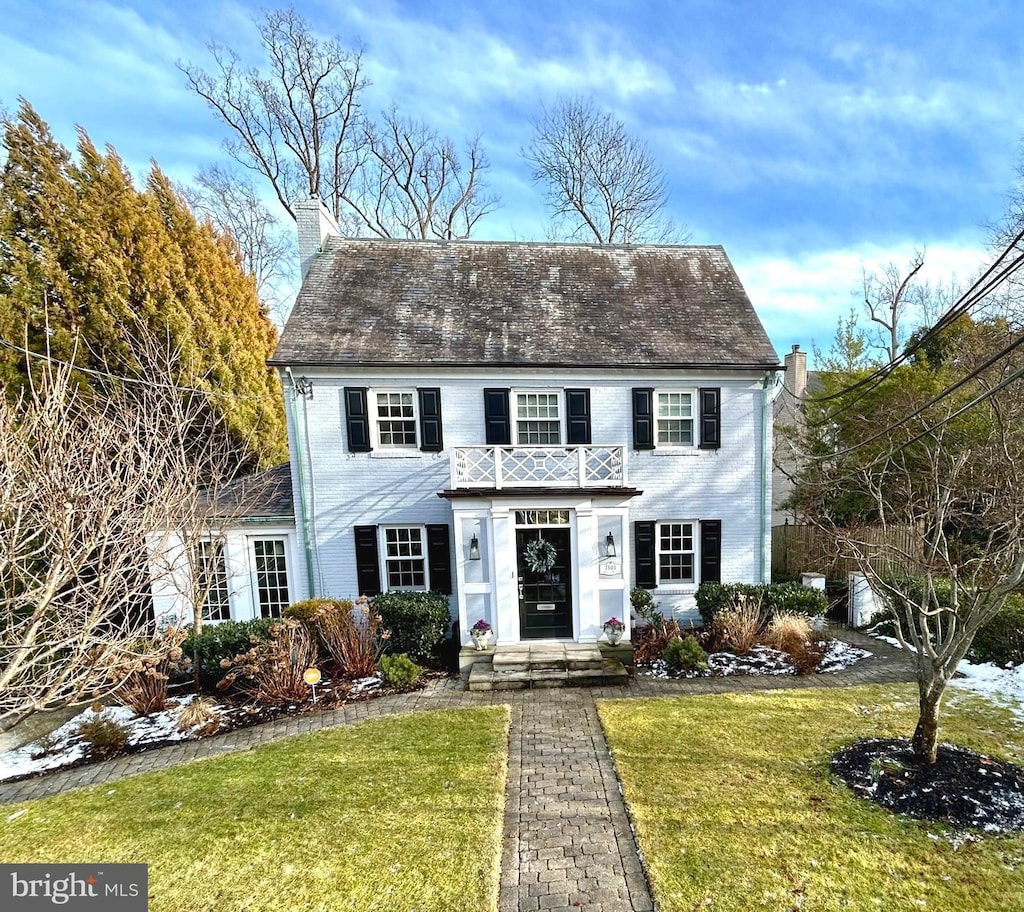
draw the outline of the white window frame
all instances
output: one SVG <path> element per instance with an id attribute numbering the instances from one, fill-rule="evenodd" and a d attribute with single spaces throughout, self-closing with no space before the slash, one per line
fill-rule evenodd
<path id="1" fill-rule="evenodd" d="M 384 451 L 403 452 L 419 451 L 420 446 L 420 430 L 418 396 L 418 391 L 414 388 L 375 388 L 368 391 L 368 410 L 371 414 L 374 428 L 374 443 L 377 448 Z M 378 396 L 390 396 L 395 395 L 411 395 L 412 409 L 412 418 L 400 418 L 380 417 L 379 412 Z M 394 443 L 384 443 L 381 438 L 381 424 L 385 421 L 412 421 L 413 427 L 414 442 L 398 444 Z"/>
<path id="2" fill-rule="evenodd" d="M 252 562 L 252 593 L 254 618 L 268 617 L 273 618 L 282 617 L 285 608 L 292 602 L 292 586 L 288 539 L 286 535 L 267 535 L 250 535 L 247 542 L 249 557 Z M 263 614 L 264 605 L 261 596 L 260 573 L 256 546 L 258 542 L 264 543 L 268 542 L 281 543 L 281 556 L 283 563 L 285 600 L 279 604 L 273 602 L 271 609 L 276 605 L 278 609 L 276 615 L 272 610 L 268 615 Z M 280 589 L 280 585 L 275 585 L 275 589 Z"/>
<path id="3" fill-rule="evenodd" d="M 426 525 L 414 524 L 400 524 L 396 523 L 378 526 L 380 563 L 381 567 L 382 584 L 385 591 L 430 591 L 430 577 Z M 392 585 L 389 570 L 389 563 L 393 561 L 397 562 L 403 560 L 422 561 L 424 585 Z M 392 556 L 389 552 L 389 533 L 398 530 L 415 530 L 419 532 L 420 550 L 420 556 L 396 554 Z M 401 545 L 399 540 L 394 544 Z"/>
<path id="4" fill-rule="evenodd" d="M 203 623 L 217 623 L 233 619 L 227 562 L 227 542 L 221 538 L 203 538 L 196 544 L 195 571 L 198 575 L 198 588 L 202 589 L 203 604 L 201 610 Z M 210 610 L 215 596 L 218 613 L 226 613 L 226 617 L 212 617 Z M 215 578 L 211 581 L 206 575 L 212 569 Z"/>
<path id="5" fill-rule="evenodd" d="M 511 390 L 511 399 L 510 408 L 513 413 L 511 417 L 513 438 L 512 445 L 516 447 L 547 446 L 565 446 L 566 434 L 566 422 L 564 394 L 564 390 L 557 388 L 519 388 Z M 528 422 L 555 421 L 550 418 L 519 418 L 519 396 L 539 395 L 553 396 L 557 409 L 558 441 L 554 443 L 535 444 L 520 442 L 520 424 Z"/>
<path id="6" fill-rule="evenodd" d="M 676 586 L 694 586 L 699 584 L 700 567 L 699 556 L 699 521 L 690 519 L 672 519 L 657 522 L 655 532 L 655 550 L 657 585 L 669 587 Z M 692 573 L 690 579 L 672 579 L 662 576 L 662 555 L 691 555 L 692 563 Z M 670 549 L 662 549 L 662 528 L 668 526 L 690 526 L 690 548 Z M 685 531 L 680 528 L 681 538 L 685 538 Z"/>
<path id="7" fill-rule="evenodd" d="M 698 447 L 698 420 L 695 413 L 698 405 L 698 391 L 694 388 L 659 388 L 654 391 L 653 411 L 654 415 L 654 443 L 655 449 L 670 450 L 692 450 Z M 690 421 L 690 443 L 664 442 L 660 439 L 663 421 Z M 688 395 L 690 399 L 690 414 L 688 418 L 677 416 L 661 416 L 661 399 L 663 395 L 667 396 L 676 395 Z"/>

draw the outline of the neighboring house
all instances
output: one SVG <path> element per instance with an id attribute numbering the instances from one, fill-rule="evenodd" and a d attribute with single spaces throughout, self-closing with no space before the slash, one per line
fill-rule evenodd
<path id="1" fill-rule="evenodd" d="M 497 645 L 544 638 L 594 643 L 611 615 L 629 620 L 631 587 L 650 587 L 665 613 L 695 618 L 694 592 L 702 580 L 759 582 L 770 577 L 772 399 L 775 373 L 782 367 L 722 247 L 589 245 L 342 239 L 325 207 L 308 200 L 297 207 L 303 285 L 271 362 L 281 372 L 286 400 L 296 523 L 280 529 L 290 600 L 313 594 L 346 597 L 397 589 L 447 592 L 463 635 L 481 617 L 493 625 Z M 260 572 L 254 532 L 246 530 L 250 599 L 239 598 L 240 613 L 251 612 Z"/>
<path id="2" fill-rule="evenodd" d="M 793 491 L 792 478 L 798 466 L 795 450 L 795 437 L 802 427 L 804 402 L 809 382 L 816 382 L 816 376 L 807 371 L 807 353 L 800 350 L 799 344 L 794 344 L 784 359 L 785 372 L 783 386 L 774 403 L 774 448 L 772 482 L 772 527 L 799 521 L 795 511 L 785 504 Z"/>

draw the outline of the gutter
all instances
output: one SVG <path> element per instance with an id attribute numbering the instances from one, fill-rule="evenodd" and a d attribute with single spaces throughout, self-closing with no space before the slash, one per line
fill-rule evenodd
<path id="1" fill-rule="evenodd" d="M 313 557 L 310 541 L 309 515 L 302 459 L 304 443 L 298 412 L 297 401 L 300 396 L 290 367 L 285 366 L 285 372 L 287 376 L 290 393 L 290 408 L 295 437 L 296 475 L 298 482 L 299 511 L 301 515 L 301 536 L 307 576 L 308 598 L 315 597 Z"/>
<path id="2" fill-rule="evenodd" d="M 784 388 L 782 384 L 775 385 L 775 372 L 766 371 L 762 382 L 762 415 L 760 489 L 759 508 L 760 522 L 759 576 L 761 583 L 767 583 L 770 569 L 767 556 L 770 552 L 771 534 L 770 520 L 771 514 L 770 489 L 769 482 L 772 462 L 773 414 L 772 404 Z"/>

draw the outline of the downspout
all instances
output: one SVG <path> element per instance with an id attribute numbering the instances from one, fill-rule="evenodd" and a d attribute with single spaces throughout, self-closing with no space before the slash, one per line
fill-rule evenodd
<path id="1" fill-rule="evenodd" d="M 285 371 L 289 384 L 291 418 L 295 436 L 296 477 L 298 481 L 299 506 L 301 514 L 301 536 L 306 567 L 308 592 L 310 598 L 315 597 L 316 591 L 314 584 L 313 556 L 310 541 L 309 515 L 302 458 L 304 443 L 302 432 L 302 425 L 299 420 L 297 402 L 300 395 L 290 368 L 286 366 Z"/>
<path id="2" fill-rule="evenodd" d="M 775 372 L 766 371 L 762 382 L 762 411 L 760 493 L 759 503 L 760 525 L 759 578 L 762 583 L 767 582 L 768 565 L 767 554 L 770 547 L 770 522 L 771 510 L 769 481 L 771 470 L 771 464 L 773 424 L 773 403 L 783 388 L 775 383 Z"/>

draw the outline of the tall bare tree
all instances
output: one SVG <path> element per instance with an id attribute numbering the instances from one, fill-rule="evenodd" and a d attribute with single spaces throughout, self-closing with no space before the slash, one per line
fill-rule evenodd
<path id="1" fill-rule="evenodd" d="M 864 302 L 870 321 L 879 327 L 879 346 L 883 351 L 888 361 L 895 361 L 906 338 L 907 332 L 906 321 L 915 305 L 919 308 L 925 303 L 923 298 L 927 296 L 927 289 L 915 280 L 925 263 L 924 251 L 915 251 L 905 268 L 892 261 L 872 272 L 862 268 L 862 285 Z"/>
<path id="2" fill-rule="evenodd" d="M 195 214 L 211 222 L 218 232 L 232 236 L 238 248 L 244 270 L 254 278 L 258 296 L 266 308 L 279 322 L 284 323 L 286 300 L 281 288 L 282 281 L 289 279 L 293 270 L 288 266 L 296 260 L 293 230 L 283 228 L 277 218 L 264 203 L 252 182 L 239 172 L 215 165 L 204 169 L 197 174 L 192 185 L 183 187 L 182 193 Z"/>
<path id="3" fill-rule="evenodd" d="M 451 140 L 440 136 L 424 122 L 402 116 L 393 108 L 381 116 L 380 123 L 367 125 L 366 134 L 369 154 L 354 185 L 355 192 L 346 195 L 346 202 L 372 232 L 382 237 L 403 236 L 422 239 L 435 238 L 450 240 L 469 237 L 476 223 L 499 205 L 497 198 L 482 188 L 481 175 L 490 166 L 478 136 L 468 143 L 463 158 Z"/>
<path id="4" fill-rule="evenodd" d="M 668 218 L 665 210 L 668 200 L 668 187 L 665 175 L 642 140 L 628 133 L 624 124 L 610 113 L 598 109 L 591 98 L 559 98 L 551 107 L 543 106 L 534 121 L 531 141 L 520 153 L 533 168 L 533 181 L 542 187 L 555 231 L 578 240 L 591 240 L 600 243 L 684 242 L 688 236 Z"/>
<path id="5" fill-rule="evenodd" d="M 363 72 L 361 52 L 346 49 L 338 38 L 321 39 L 293 8 L 266 13 L 257 23 L 267 63 L 266 69 L 245 68 L 237 52 L 213 42 L 208 46 L 217 68 L 211 73 L 192 63 L 178 62 L 190 85 L 232 132 L 224 147 L 233 160 L 265 177 L 285 210 L 294 218 L 293 200 L 314 197 L 324 200 L 345 232 L 391 236 L 455 238 L 468 236 L 479 219 L 496 207 L 496 198 L 485 191 L 483 175 L 489 165 L 478 138 L 472 139 L 461 157 L 454 143 L 418 120 L 400 117 L 393 109 L 374 124 L 362 108 L 362 93 L 369 83 Z"/>

